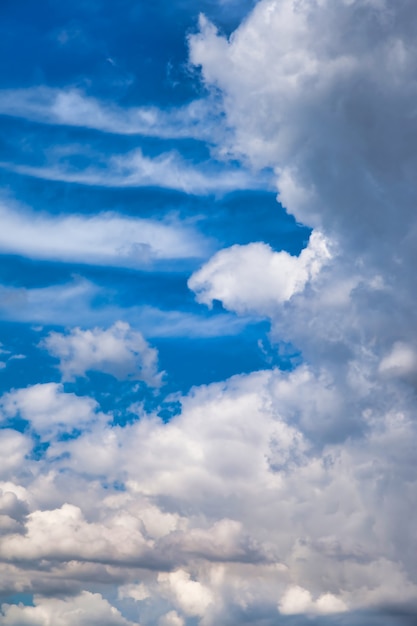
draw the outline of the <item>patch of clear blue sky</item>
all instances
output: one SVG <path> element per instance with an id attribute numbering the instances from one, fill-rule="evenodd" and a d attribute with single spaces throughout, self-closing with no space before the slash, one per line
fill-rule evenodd
<path id="1" fill-rule="evenodd" d="M 44 86 L 57 88 L 76 87 L 90 96 L 122 106 L 154 105 L 161 108 L 181 105 L 206 94 L 195 72 L 187 65 L 187 34 L 196 30 L 198 14 L 204 11 L 226 35 L 233 31 L 255 1 L 176 0 L 145 0 L 77 0 L 69 2 L 58 0 L 2 0 L 0 7 L 0 89 Z M 181 220 L 190 221 L 212 242 L 212 251 L 235 244 L 265 241 L 275 248 L 298 254 L 308 240 L 309 232 L 287 215 L 270 191 L 250 191 L 199 196 L 153 187 L 121 189 L 53 182 L 0 170 L 0 194 L 31 209 L 53 215 L 73 213 L 91 215 L 104 211 L 115 211 L 124 215 L 158 219 L 174 214 Z M 185 336 L 147 337 L 159 351 L 161 368 L 167 372 L 166 385 L 157 393 L 97 373 L 65 387 L 72 391 L 95 396 L 105 410 L 116 410 L 116 419 L 123 421 L 127 406 L 140 398 L 149 406 L 160 404 L 165 419 L 177 409 L 171 394 L 187 391 L 192 385 L 205 384 L 236 374 L 272 366 L 289 367 L 299 355 L 289 349 L 286 359 L 268 344 L 268 323 L 254 319 L 239 334 L 235 331 L 211 337 Z M 142 271 L 30 259 L 23 256 L 3 255 L 0 267 L 0 285 L 23 290 L 68 283 L 76 274 L 101 288 L 103 295 L 92 304 L 99 310 L 110 300 L 123 320 L 125 311 L 141 306 L 193 315 L 205 320 L 223 313 L 219 304 L 211 312 L 196 303 L 186 281 L 205 259 L 189 259 L 179 262 L 162 262 Z M 123 154 L 138 148 L 150 157 L 174 149 L 189 163 L 201 163 L 211 158 L 208 146 L 203 142 L 192 140 L 171 140 L 104 133 L 84 128 L 48 125 L 0 115 L 0 162 L 41 166 L 56 147 L 83 146 L 101 155 Z M 41 382 L 58 381 L 60 377 L 54 360 L 37 344 L 52 329 L 63 331 L 60 322 L 40 324 L 38 320 L 16 323 L 9 309 L 0 321 L 0 339 L 4 349 L 27 358 L 8 360 L 7 352 L 3 356 L 7 366 L 0 370 L 0 392 Z M 73 325 L 86 326 L 73 310 Z M 83 156 L 73 163 L 81 169 Z"/>

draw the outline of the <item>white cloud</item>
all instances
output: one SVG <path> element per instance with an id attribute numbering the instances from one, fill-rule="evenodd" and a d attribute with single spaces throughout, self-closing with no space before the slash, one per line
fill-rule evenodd
<path id="1" fill-rule="evenodd" d="M 10 320 L 55 325 L 58 319 L 62 325 L 72 327 L 80 323 L 86 327 L 99 326 L 103 327 L 112 325 L 115 320 L 121 319 L 142 330 L 147 337 L 212 337 L 237 335 L 252 319 L 243 317 L 239 319 L 233 315 L 222 313 L 208 317 L 180 310 L 165 310 L 145 305 L 122 308 L 106 302 L 113 293 L 100 286 L 80 277 L 75 276 L 73 280 L 67 283 L 28 289 L 0 285 L 0 318 Z M 98 306 L 94 301 L 97 296 L 102 296 L 105 304 Z"/>
<path id="2" fill-rule="evenodd" d="M 78 89 L 70 88 L 60 90 L 46 87 L 31 87 L 33 88 L 10 90 L 0 90 L 0 114 L 13 116 L 48 124 L 84 127 L 110 133 L 131 135 L 135 134 L 165 138 L 192 138 L 213 141 L 215 135 L 220 135 L 218 112 L 215 100 L 196 100 L 182 107 L 164 110 L 153 106 L 123 108 L 111 103 L 103 102 L 86 95 Z"/>
<path id="3" fill-rule="evenodd" d="M 0 432 L 1 433 L 0 442 L 0 456 L 1 460 L 0 465 L 0 476 L 3 480 L 14 476 L 15 472 L 19 470 L 25 463 L 25 457 L 31 451 L 32 447 L 31 441 L 24 435 L 12 429 L 2 429 Z"/>
<path id="4" fill-rule="evenodd" d="M 98 405 L 95 400 L 85 397 L 79 397 L 72 393 L 64 393 L 62 385 L 55 383 L 45 383 L 31 386 L 26 388 L 14 390 L 3 395 L 0 401 L 0 405 L 3 415 L 3 419 L 15 417 L 19 415 L 24 419 L 29 421 L 34 429 L 45 437 L 55 433 L 71 432 L 74 428 L 84 428 L 104 417 L 97 412 Z"/>
<path id="5" fill-rule="evenodd" d="M 183 618 L 175 611 L 169 611 L 168 613 L 161 618 L 159 622 L 159 626 L 184 626 L 185 623 Z"/>
<path id="6" fill-rule="evenodd" d="M 0 207 L 0 217 L 3 225 L 0 235 L 0 250 L 4 253 L 18 254 L 37 259 L 49 259 L 70 262 L 138 268 L 145 268 L 155 261 L 169 259 L 183 259 L 204 256 L 209 251 L 210 243 L 192 227 L 172 219 L 158 220 L 127 217 L 116 213 L 106 212 L 90 216 L 72 214 L 68 215 L 51 215 L 22 210 L 20 207 L 12 208 L 3 203 Z"/>
<path id="7" fill-rule="evenodd" d="M 119 611 L 114 607 L 98 593 L 84 592 L 77 596 L 63 599 L 34 596 L 34 606 L 14 605 L 4 605 L 2 623 L 6 626 L 48 626 L 52 624 L 56 626 L 95 626 L 135 626 L 133 623 L 123 618 Z"/>
<path id="8" fill-rule="evenodd" d="M 0 167 L 13 172 L 38 178 L 92 186 L 129 188 L 149 186 L 167 188 L 195 195 L 220 194 L 238 190 L 270 188 L 270 176 L 266 174 L 253 174 L 250 170 L 241 168 L 227 169 L 210 161 L 196 166 L 187 162 L 175 151 L 163 153 L 153 158 L 145 156 L 140 148 L 127 153 L 111 156 L 107 159 L 95 155 L 90 159 L 91 164 L 82 169 L 59 162 L 59 156 L 43 166 L 18 165 L 8 162 L 0 162 Z M 75 149 L 71 156 L 78 156 Z M 100 160 L 100 167 L 95 166 Z"/>
<path id="9" fill-rule="evenodd" d="M 150 593 L 146 586 L 142 584 L 129 584 L 123 586 L 119 588 L 118 596 L 122 599 L 126 598 L 130 598 L 138 602 L 143 601 L 150 597 Z"/>
<path id="10" fill-rule="evenodd" d="M 318 623 L 315 617 L 346 611 L 346 621 L 379 622 L 372 612 L 391 605 L 415 619 L 417 590 L 415 514 L 416 475 L 415 316 L 417 225 L 415 214 L 415 70 L 417 65 L 416 4 L 410 0 L 393 4 L 368 0 L 336 3 L 329 1 L 262 0 L 229 40 L 219 37 L 212 26 L 203 20 L 201 33 L 191 39 L 192 61 L 200 64 L 207 84 L 221 89 L 227 119 L 236 134 L 218 149 L 276 169 L 280 198 L 297 217 L 319 228 L 334 253 L 318 271 L 310 248 L 294 259 L 258 244 L 221 252 L 191 280 L 207 303 L 216 297 L 238 311 L 256 311 L 270 316 L 273 337 L 292 341 L 304 354 L 305 364 L 291 372 L 258 372 L 192 390 L 182 401 L 182 412 L 167 424 L 154 415 L 144 415 L 124 428 L 99 421 L 75 440 L 52 441 L 43 459 L 24 460 L 27 437 L 7 434 L 16 450 L 13 459 L 5 458 L 5 478 L 30 492 L 30 513 L 19 520 L 25 529 L 6 524 L 0 548 L 7 561 L 1 567 L 10 589 L 63 593 L 69 588 L 75 593 L 110 584 L 121 587 L 119 601 L 127 612 L 137 596 L 143 624 L 191 624 L 200 618 L 201 626 L 256 621 L 270 625 L 298 614 L 297 623 Z M 279 281 L 270 265 L 285 271 L 285 279 Z"/>
<path id="11" fill-rule="evenodd" d="M 108 329 L 94 328 L 90 330 L 73 329 L 66 335 L 56 332 L 51 332 L 41 344 L 54 356 L 59 359 L 59 368 L 65 381 L 72 381 L 78 376 L 85 376 L 88 370 L 100 371 L 114 376 L 120 380 L 128 379 L 135 380 L 142 380 L 150 386 L 157 387 L 161 385 L 163 373 L 158 372 L 158 355 L 157 350 L 151 347 L 140 332 L 134 330 L 126 323 L 118 321 Z"/>
<path id="12" fill-rule="evenodd" d="M 173 596 L 175 604 L 188 616 L 204 616 L 209 606 L 214 601 L 210 590 L 197 581 L 191 580 L 189 573 L 183 570 L 178 570 L 167 574 L 163 573 L 159 574 L 158 579 L 162 587 L 169 596 Z"/>
<path id="13" fill-rule="evenodd" d="M 295 294 L 303 290 L 308 282 L 316 277 L 322 266 L 330 257 L 325 240 L 320 233 L 313 232 L 308 245 L 297 258 L 284 251 L 276 253 L 265 243 L 252 243 L 245 246 L 236 245 L 218 252 L 199 270 L 192 275 L 187 284 L 197 295 L 197 301 L 211 306 L 214 299 L 220 300 L 226 309 L 242 314 L 255 314 L 265 316 L 272 315 L 279 305 L 288 300 Z"/>
<path id="14" fill-rule="evenodd" d="M 415 351 L 411 345 L 398 341 L 393 346 L 391 351 L 382 360 L 379 366 L 380 372 L 387 375 L 396 376 L 409 376 L 415 374 L 417 370 L 417 356 Z"/>
<path id="15" fill-rule="evenodd" d="M 348 609 L 342 600 L 329 593 L 321 595 L 315 602 L 310 592 L 298 586 L 291 586 L 284 594 L 279 604 L 280 612 L 285 615 L 290 615 L 306 613 L 313 613 L 328 614 L 344 612 Z"/>
<path id="16" fill-rule="evenodd" d="M 151 612 L 144 623 L 152 624 L 172 610 L 181 617 L 201 616 L 205 625 L 228 619 L 236 608 L 253 616 L 261 605 L 276 622 L 278 597 L 282 614 L 304 613 L 321 614 L 377 606 L 385 602 L 407 602 L 415 597 L 414 529 L 407 523 L 412 516 L 414 480 L 404 492 L 403 477 L 415 466 L 413 404 L 410 398 L 401 406 L 402 416 L 387 412 L 368 417 L 368 436 L 316 446 L 309 442 L 297 413 L 310 406 L 312 430 L 332 417 L 332 409 L 348 421 L 353 408 L 368 410 L 368 399 L 354 396 L 355 380 L 348 391 L 335 386 L 332 393 L 338 397 L 332 408 L 327 399 L 329 381 L 318 381 L 304 366 L 304 373 L 260 372 L 193 390 L 183 401 L 182 413 L 166 424 L 154 416 L 141 415 L 140 420 L 121 429 L 98 422 L 75 440 L 52 441 L 46 458 L 31 463 L 29 473 L 21 469 L 19 479 L 31 495 L 31 512 L 23 518 L 25 535 L 11 526 L 0 545 L 3 558 L 11 564 L 24 562 L 28 586 L 36 591 L 51 589 L 49 567 L 53 567 L 54 590 L 75 584 L 75 590 L 106 580 L 120 586 L 119 602 L 137 601 Z M 386 407 L 390 392 L 381 385 L 377 391 Z M 105 477 L 106 484 L 123 484 L 123 490 L 100 486 L 100 477 Z M 20 578 L 9 573 L 11 584 Z M 391 480 L 381 482 L 381 476 L 389 475 Z M 43 574 L 35 564 L 42 561 Z M 349 392 L 354 401 L 346 403 Z"/>

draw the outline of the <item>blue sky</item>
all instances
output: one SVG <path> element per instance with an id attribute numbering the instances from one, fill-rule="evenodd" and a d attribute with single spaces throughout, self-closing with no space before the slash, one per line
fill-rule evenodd
<path id="1" fill-rule="evenodd" d="M 65 123 L 48 123 L 25 112 L 14 118 L 14 106 L 2 116 L 1 179 L 4 202 L 12 204 L 12 211 L 22 211 L 24 222 L 76 214 L 85 217 L 106 213 L 133 219 L 169 220 L 185 226 L 201 243 L 201 255 L 193 251 L 138 267 L 119 268 L 100 262 L 79 263 L 72 253 L 62 261 L 57 254 L 25 254 L 22 248 L 3 246 L 2 285 L 11 289 L 38 290 L 84 280 L 97 289 L 97 296 L 80 308 L 71 305 L 62 324 L 61 314 L 49 309 L 48 298 L 38 307 L 6 306 L 0 314 L 5 324 L 1 339 L 5 349 L 11 349 L 25 335 L 24 359 L 17 366 L 11 363 L 1 382 L 3 392 L 15 386 L 17 374 L 29 384 L 57 378 L 53 361 L 35 345 L 53 328 L 90 325 L 104 321 L 109 325 L 123 318 L 147 336 L 159 350 L 161 367 L 167 372 L 163 394 L 187 390 L 194 384 L 207 383 L 277 363 L 275 351 L 270 349 L 267 324 L 257 318 L 238 323 L 218 305 L 211 312 L 196 303 L 186 284 L 191 273 L 218 248 L 262 240 L 276 248 L 298 253 L 309 238 L 309 229 L 300 226 L 278 205 L 267 176 L 242 190 L 216 188 L 216 182 L 205 192 L 189 193 L 166 187 L 163 182 L 124 186 L 101 184 L 86 185 L 49 179 L 46 171 L 38 177 L 19 173 L 19 167 L 43 167 L 54 161 L 69 163 L 76 174 L 91 162 L 109 160 L 116 153 L 122 157 L 139 149 L 150 159 L 173 150 L 186 166 L 221 174 L 230 168 L 212 159 L 207 141 L 187 137 L 181 139 L 103 131 L 84 127 L 82 113 L 75 127 Z M 188 62 L 187 34 L 196 30 L 198 13 L 203 10 L 219 22 L 223 30 L 229 33 L 250 8 L 250 3 L 203 3 L 198 8 L 186 3 L 135 4 L 81 3 L 65 7 L 52 2 L 40 12 L 32 3 L 7 4 L 3 6 L 3 59 L 9 59 L 2 73 L 2 91 L 28 89 L 27 106 L 36 102 L 36 94 L 49 88 L 45 109 L 59 90 L 76 92 L 83 97 L 103 101 L 103 106 L 119 107 L 121 118 L 126 107 L 156 106 L 162 110 L 185 106 L 207 92 Z M 137 319 L 139 308 L 152 307 L 162 319 L 164 314 L 189 317 L 194 329 L 166 321 L 161 329 L 150 313 L 144 323 Z M 101 393 L 92 385 L 89 394 Z M 10 233 L 5 230 L 5 239 L 10 241 Z M 241 167 L 232 163 L 234 172 Z M 18 320 L 24 324 L 9 324 Z"/>
<path id="2" fill-rule="evenodd" d="M 417 486 L 415 469 L 417 342 L 415 334 L 415 135 L 416 10 L 411 0 L 390 7 L 386 1 L 200 0 L 30 2 L 3 0 L 0 10 L 0 554 L 0 624 L 7 626 L 99 626 L 327 625 L 407 626 L 416 620 L 417 572 L 412 554 L 417 546 L 412 521 Z"/>
<path id="3" fill-rule="evenodd" d="M 63 260 L 56 254 L 26 253 L 15 241 L 7 248 L 11 233 L 5 228 L 1 282 L 6 289 L 38 290 L 84 280 L 96 288 L 97 296 L 81 307 L 67 308 L 63 324 L 60 314 L 48 308 L 48 295 L 39 307 L 6 306 L 0 314 L 5 323 L 2 342 L 7 350 L 26 335 L 28 358 L 19 362 L 19 375 L 32 384 L 56 375 L 47 354 L 35 346 L 52 328 L 90 325 L 103 320 L 109 325 L 122 318 L 146 335 L 159 349 L 162 369 L 167 371 L 165 390 L 186 392 L 191 385 L 206 383 L 277 362 L 276 352 L 269 349 L 268 325 L 255 318 L 239 324 L 218 305 L 211 312 L 197 304 L 187 286 L 187 278 L 218 248 L 264 240 L 275 248 L 298 253 L 309 238 L 309 229 L 301 226 L 278 205 L 267 175 L 244 189 L 223 189 L 215 183 L 206 191 L 189 193 L 167 187 L 162 179 L 153 184 L 109 185 L 104 181 L 87 185 L 48 179 L 48 172 L 35 176 L 20 173 L 19 167 L 44 167 L 56 161 L 68 163 L 75 174 L 97 160 L 104 162 L 117 154 L 122 157 L 140 149 L 150 159 L 171 151 L 189 167 L 222 174 L 230 168 L 210 157 L 210 145 L 205 140 L 104 132 L 84 126 L 82 112 L 75 127 L 64 122 L 47 124 L 26 111 L 15 117 L 15 104 L 2 115 L 1 180 L 4 201 L 15 212 L 21 212 L 25 223 L 67 215 L 92 216 L 109 213 L 125 218 L 175 222 L 189 230 L 189 236 L 200 240 L 201 255 L 193 250 L 152 263 L 122 268 L 95 261 L 80 263 L 72 252 Z M 122 118 L 126 108 L 150 106 L 164 110 L 187 105 L 207 93 L 188 61 L 187 34 L 196 31 L 198 14 L 203 10 L 217 20 L 224 31 L 229 33 L 250 8 L 250 3 L 205 3 L 193 8 L 190 3 L 152 4 L 126 2 L 122 7 L 107 3 L 80 3 L 67 7 L 52 2 L 41 12 L 30 3 L 3 5 L 3 59 L 9 59 L 1 74 L 4 100 L 8 90 L 30 90 L 18 92 L 28 105 L 36 103 L 37 93 L 50 90 L 44 99 L 46 109 L 60 90 L 103 102 L 102 106 L 117 107 Z M 160 315 L 190 316 L 192 327 L 178 329 L 167 320 L 161 330 L 148 314 L 144 329 L 138 317 L 138 308 L 155 308 Z M 4 372 L 2 390 L 16 386 L 14 375 Z M 43 375 L 40 379 L 38 363 L 42 363 Z M 233 172 L 242 167 L 232 163 Z M 180 349 L 184 359 L 175 358 Z M 258 342 L 267 347 L 259 350 Z M 92 387 L 90 393 L 100 392 Z M 40 236 L 34 231 L 30 237 Z"/>

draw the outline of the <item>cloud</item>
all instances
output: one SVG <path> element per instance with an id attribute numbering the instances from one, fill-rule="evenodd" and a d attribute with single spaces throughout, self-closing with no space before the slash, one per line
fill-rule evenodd
<path id="1" fill-rule="evenodd" d="M 75 429 L 84 428 L 104 417 L 97 412 L 98 405 L 92 398 L 80 397 L 72 393 L 65 393 L 61 384 L 53 383 L 35 384 L 26 388 L 14 390 L 3 395 L 0 401 L 3 420 L 19 416 L 25 420 L 29 421 L 34 430 L 44 437 L 49 437 L 54 434 L 69 433 Z"/>
<path id="2" fill-rule="evenodd" d="M 74 88 L 55 89 L 43 86 L 21 89 L 0 91 L 0 114 L 23 118 L 37 122 L 55 125 L 64 125 L 88 128 L 104 132 L 125 135 L 140 135 L 164 138 L 192 138 L 212 142 L 215 135 L 220 136 L 219 117 L 220 112 L 215 100 L 196 100 L 182 107 L 163 110 L 155 106 L 122 108 L 111 102 L 102 102 Z"/>
<path id="3" fill-rule="evenodd" d="M 382 360 L 379 366 L 379 370 L 380 372 L 389 376 L 409 377 L 411 375 L 415 375 L 417 368 L 417 358 L 413 346 L 407 344 L 399 341 L 394 344 L 391 351 Z"/>
<path id="4" fill-rule="evenodd" d="M 37 178 L 92 186 L 122 188 L 149 187 L 162 187 L 196 195 L 221 194 L 238 190 L 270 188 L 270 176 L 264 173 L 253 174 L 248 170 L 241 167 L 227 169 L 212 161 L 200 164 L 196 166 L 187 162 L 175 151 L 163 153 L 153 158 L 145 156 L 140 148 L 125 154 L 114 155 L 107 158 L 96 155 L 90 159 L 91 163 L 82 169 L 57 161 L 43 166 L 18 165 L 8 162 L 1 162 L 0 167 L 12 172 Z M 75 151 L 71 156 L 77 156 Z M 82 154 L 86 158 L 90 155 Z M 101 161 L 98 168 L 97 161 Z"/>
<path id="5" fill-rule="evenodd" d="M 120 380 L 142 380 L 152 387 L 159 387 L 162 383 L 162 373 L 158 371 L 158 352 L 148 344 L 140 332 L 132 330 L 128 323 L 118 322 L 106 330 L 98 328 L 83 331 L 79 328 L 73 329 L 66 335 L 52 331 L 41 343 L 49 352 L 53 356 L 59 359 L 59 368 L 65 381 L 72 381 L 78 376 L 85 376 L 89 370 L 100 371 L 114 376 Z"/>
<path id="6" fill-rule="evenodd" d="M 10 589 L 67 597 L 70 588 L 75 608 L 80 595 L 120 587 L 119 605 L 125 616 L 137 606 L 142 624 L 231 624 L 322 623 L 361 624 L 415 622 L 417 589 L 415 514 L 416 475 L 415 288 L 416 240 L 415 126 L 416 4 L 410 0 L 390 5 L 382 0 L 331 1 L 261 0 L 233 35 L 226 40 L 203 18 L 200 33 L 190 38 L 192 62 L 201 66 L 207 87 L 221 92 L 228 125 L 235 130 L 218 149 L 261 167 L 275 168 L 279 198 L 296 217 L 315 228 L 309 246 L 296 258 L 274 251 L 260 242 L 219 252 L 190 280 L 204 302 L 220 299 L 234 311 L 269 316 L 272 340 L 291 340 L 302 353 L 305 362 L 291 371 L 261 371 L 191 390 L 181 401 L 181 412 L 165 424 L 157 415 L 140 412 L 136 421 L 120 427 L 99 419 L 77 438 L 53 438 L 43 457 L 27 458 L 28 436 L 4 431 L 15 454 L 4 459 L 4 491 L 19 492 L 26 508 L 17 526 L 7 520 L 0 545 L 4 560 L 0 570 Z M 23 620 L 31 607 L 14 609 Z"/>
<path id="7" fill-rule="evenodd" d="M 141 414 L 139 420 L 123 428 L 98 421 L 76 439 L 51 440 L 46 456 L 20 465 L 14 480 L 27 489 L 19 498 L 31 511 L 23 511 L 23 528 L 10 527 L 0 542 L 1 553 L 8 567 L 20 566 L 8 572 L 9 587 L 20 584 L 19 569 L 24 562 L 25 587 L 44 595 L 87 592 L 109 584 L 120 586 L 119 605 L 124 615 L 133 602 L 140 606 L 141 624 L 155 624 L 173 610 L 186 624 L 198 616 L 203 624 L 232 623 L 237 610 L 243 621 L 261 615 L 272 624 L 281 616 L 302 613 L 321 615 L 412 602 L 416 595 L 414 550 L 415 534 L 408 521 L 412 516 L 415 482 L 409 482 L 405 498 L 404 479 L 415 466 L 413 441 L 416 433 L 412 398 L 393 411 L 387 401 L 391 392 L 382 384 L 377 390 L 387 410 L 377 416 L 367 415 L 368 437 L 314 445 L 295 422 L 295 411 L 303 411 L 300 398 L 311 407 L 313 425 L 327 419 L 318 400 L 328 384 L 300 387 L 299 372 L 287 373 L 275 370 L 234 377 L 228 381 L 194 389 L 182 401 L 182 412 L 166 424 L 154 415 Z M 339 412 L 348 420 L 353 406 L 343 402 L 347 394 L 336 386 L 334 393 L 340 394 Z M 368 405 L 354 397 L 363 412 Z"/>
<path id="8" fill-rule="evenodd" d="M 1 430 L 0 445 L 1 458 L 0 469 L 0 477 L 3 479 L 7 479 L 14 476 L 16 470 L 19 470 L 24 464 L 26 455 L 31 451 L 32 446 L 30 440 L 24 435 L 11 428 L 9 429 L 4 428 Z"/>
<path id="9" fill-rule="evenodd" d="M 113 292 L 76 275 L 71 282 L 30 289 L 0 285 L 0 315 L 1 319 L 50 325 L 56 325 L 58 319 L 61 325 L 72 327 L 79 323 L 86 327 L 99 326 L 111 326 L 115 320 L 122 320 L 140 329 L 147 338 L 163 337 L 215 337 L 236 335 L 254 319 L 246 317 L 238 318 L 234 315 L 220 313 L 209 317 L 181 310 L 166 310 L 146 305 L 140 306 L 120 307 L 112 303 Z M 103 305 L 97 305 L 98 295 L 102 298 Z"/>
<path id="10" fill-rule="evenodd" d="M 169 611 L 168 613 L 161 618 L 159 622 L 159 626 L 184 626 L 185 623 L 183 618 L 175 611 Z"/>
<path id="11" fill-rule="evenodd" d="M 285 252 L 274 252 L 268 245 L 261 242 L 242 246 L 236 245 L 218 252 L 199 270 L 192 275 L 187 284 L 197 295 L 197 301 L 211 306 L 214 299 L 221 301 L 226 309 L 242 314 L 253 314 L 269 316 L 277 309 L 278 305 L 288 300 L 295 294 L 303 290 L 308 282 L 314 279 L 330 256 L 325 240 L 320 233 L 313 232 L 308 245 L 297 258 Z"/>
<path id="12" fill-rule="evenodd" d="M 322 595 L 314 602 L 310 592 L 298 586 L 292 586 L 284 594 L 279 604 L 280 612 L 285 615 L 290 615 L 308 613 L 313 613 L 329 614 L 346 612 L 347 608 L 343 601 L 329 593 Z"/>
<path id="13" fill-rule="evenodd" d="M 169 259 L 197 258 L 206 255 L 210 248 L 210 243 L 193 227 L 173 219 L 156 220 L 125 216 L 111 212 L 104 212 L 90 216 L 73 214 L 69 215 L 53 215 L 25 210 L 19 207 L 11 207 L 4 203 L 0 207 L 0 216 L 3 226 L 0 236 L 0 248 L 3 253 L 17 254 L 31 258 L 131 268 L 147 268 L 154 262 Z"/>
<path id="14" fill-rule="evenodd" d="M 86 626 L 135 626 L 133 623 L 123 618 L 119 611 L 114 607 L 98 593 L 83 592 L 79 596 L 63 599 L 34 596 L 34 606 L 12 605 L 4 605 L 2 623 L 6 626 L 47 626 L 52 623 L 58 626 L 77 626 L 81 623 Z"/>
<path id="15" fill-rule="evenodd" d="M 188 616 L 198 616 L 203 617 L 213 600 L 210 590 L 197 581 L 190 580 L 190 573 L 183 570 L 178 570 L 171 573 L 166 573 L 159 574 L 158 579 L 163 589 L 166 589 L 167 596 L 172 596 L 176 605 Z"/>

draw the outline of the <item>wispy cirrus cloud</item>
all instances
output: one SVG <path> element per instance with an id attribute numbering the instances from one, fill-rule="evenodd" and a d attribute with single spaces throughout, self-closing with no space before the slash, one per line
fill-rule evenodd
<path id="1" fill-rule="evenodd" d="M 160 187 L 196 195 L 221 194 L 238 190 L 255 189 L 269 189 L 271 185 L 270 175 L 263 173 L 253 173 L 243 168 L 224 167 L 213 161 L 202 163 L 195 165 L 186 161 L 175 151 L 166 152 L 152 158 L 144 155 L 141 149 L 136 149 L 125 154 L 112 155 L 108 157 L 73 153 L 66 149 L 66 156 L 76 157 L 81 155 L 92 162 L 82 169 L 71 164 L 68 157 L 64 163 L 61 158 L 52 158 L 47 164 L 39 166 L 26 165 L 9 162 L 0 162 L 0 168 L 17 173 L 42 179 L 93 186 L 120 188 L 149 187 Z"/>
<path id="2" fill-rule="evenodd" d="M 75 277 L 72 281 L 62 284 L 56 284 L 39 288 L 25 288 L 0 285 L 0 319 L 41 324 L 46 325 L 59 323 L 66 326 L 82 325 L 86 327 L 111 325 L 117 319 L 129 322 L 133 328 L 139 328 L 145 337 L 216 337 L 237 335 L 248 323 L 255 321 L 249 317 L 237 317 L 233 314 L 223 313 L 209 316 L 199 315 L 189 311 L 178 309 L 164 309 L 146 305 L 135 305 L 122 308 L 112 301 L 112 292 L 80 277 Z M 101 305 L 96 303 L 102 301 Z"/>
<path id="3" fill-rule="evenodd" d="M 163 138 L 191 138 L 213 142 L 222 127 L 221 111 L 214 99 L 199 99 L 181 107 L 164 109 L 154 106 L 130 107 L 122 107 L 112 102 L 101 101 L 85 94 L 78 89 L 72 88 L 57 89 L 42 86 L 23 89 L 0 90 L 0 114 L 21 118 L 45 124 L 73 126 L 87 128 L 104 132 L 125 135 L 139 135 Z"/>
<path id="4" fill-rule="evenodd" d="M 125 216 L 115 212 L 104 212 L 93 215 L 69 214 L 54 215 L 26 210 L 11 205 L 4 201 L 0 206 L 0 217 L 2 225 L 0 232 L 0 252 L 5 253 L 17 254 L 35 259 L 52 260 L 65 262 L 135 268 L 145 268 L 153 262 L 170 259 L 198 258 L 207 254 L 211 246 L 210 241 L 191 226 L 174 219 L 159 220 Z"/>

